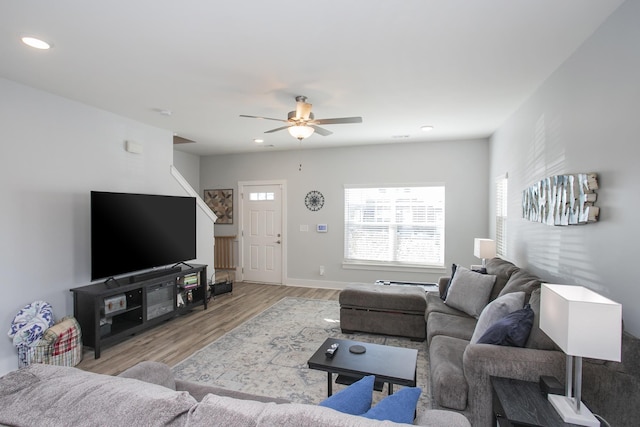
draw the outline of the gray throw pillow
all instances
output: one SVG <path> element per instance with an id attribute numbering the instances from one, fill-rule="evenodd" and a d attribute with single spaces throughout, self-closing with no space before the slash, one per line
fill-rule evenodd
<path id="1" fill-rule="evenodd" d="M 502 296 L 489 303 L 482 311 L 480 315 L 470 342 L 474 344 L 482 337 L 488 328 L 507 315 L 524 307 L 525 292 L 513 292 Z"/>
<path id="2" fill-rule="evenodd" d="M 473 272 L 463 266 L 458 266 L 455 275 L 450 284 L 445 302 L 446 305 L 464 312 L 476 318 L 480 317 L 480 314 L 488 302 L 490 294 L 496 279 L 495 275 L 487 275 Z"/>

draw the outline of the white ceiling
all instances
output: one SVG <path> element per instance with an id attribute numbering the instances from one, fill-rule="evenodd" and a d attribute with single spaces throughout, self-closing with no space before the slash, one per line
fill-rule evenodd
<path id="1" fill-rule="evenodd" d="M 0 76 L 171 131 L 198 142 L 181 145 L 179 149 L 198 155 L 300 148 L 300 144 L 285 131 L 263 134 L 282 123 L 238 117 L 243 114 L 286 119 L 287 112 L 295 109 L 295 95 L 306 95 L 317 118 L 363 116 L 363 124 L 324 125 L 335 134 L 325 137 L 315 134 L 302 142 L 303 148 L 489 137 L 548 76 L 621 4 L 623 0 L 439 0 L 328 0 L 312 2 L 289 0 L 184 0 L 115 0 L 111 1 L 47 0 L 4 1 L 0 5 Z M 37 51 L 19 42 L 22 35 L 36 35 L 54 44 L 49 51 Z M 420 132 L 421 125 L 434 125 L 432 133 Z M 158 110 L 171 110 L 172 116 L 161 115 Z M 264 137 L 262 147 L 252 140 Z"/>

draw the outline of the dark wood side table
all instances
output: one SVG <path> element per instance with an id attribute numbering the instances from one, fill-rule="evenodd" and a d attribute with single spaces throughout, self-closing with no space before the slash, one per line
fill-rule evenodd
<path id="1" fill-rule="evenodd" d="M 501 427 L 532 426 L 548 427 L 563 426 L 574 426 L 574 424 L 565 423 L 550 403 L 541 392 L 538 383 L 499 377 L 491 377 L 493 400 L 492 408 L 496 425 Z"/>

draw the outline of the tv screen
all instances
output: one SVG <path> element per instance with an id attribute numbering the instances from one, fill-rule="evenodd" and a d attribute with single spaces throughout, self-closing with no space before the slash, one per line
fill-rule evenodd
<path id="1" fill-rule="evenodd" d="M 91 191 L 91 274 L 92 280 L 111 277 L 195 259 L 196 255 L 196 203 L 194 197 L 186 197 Z"/>

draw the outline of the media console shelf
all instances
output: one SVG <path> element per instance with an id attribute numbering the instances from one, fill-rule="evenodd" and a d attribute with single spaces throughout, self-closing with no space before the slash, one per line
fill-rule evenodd
<path id="1" fill-rule="evenodd" d="M 166 274 L 158 273 L 137 282 L 114 286 L 114 280 L 107 283 L 98 283 L 72 289 L 74 300 L 74 315 L 81 327 L 84 345 L 94 349 L 95 358 L 99 359 L 102 346 L 108 346 L 126 339 L 130 336 L 159 324 L 198 305 L 203 305 L 207 309 L 207 265 L 191 265 L 191 267 L 184 266 L 178 269 L 168 269 Z"/>

